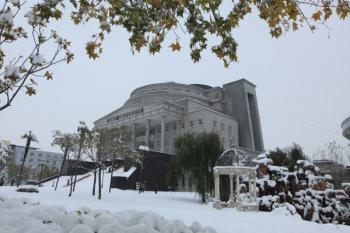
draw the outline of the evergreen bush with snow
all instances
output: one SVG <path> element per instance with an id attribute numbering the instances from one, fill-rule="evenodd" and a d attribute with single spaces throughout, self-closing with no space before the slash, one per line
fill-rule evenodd
<path id="1" fill-rule="evenodd" d="M 293 215 L 297 213 L 305 220 L 321 223 L 337 223 L 350 224 L 350 199 L 348 193 L 343 190 L 335 190 L 332 183 L 332 177 L 329 175 L 321 175 L 320 169 L 311 162 L 306 160 L 298 160 L 294 172 L 289 172 L 287 168 L 272 165 L 272 160 L 265 155 L 261 155 L 252 162 L 257 163 L 257 184 L 259 208 L 262 211 L 280 211 Z M 281 211 L 281 205 L 283 207 Z"/>

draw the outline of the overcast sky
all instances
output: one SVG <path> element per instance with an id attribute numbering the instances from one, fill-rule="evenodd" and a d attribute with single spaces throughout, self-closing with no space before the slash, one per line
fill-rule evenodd
<path id="1" fill-rule="evenodd" d="M 122 30 L 116 30 L 107 37 L 104 46 L 104 53 L 101 58 L 95 61 L 89 60 L 85 54 L 84 47 L 95 27 L 91 26 L 77 27 L 70 24 L 68 19 L 56 25 L 59 31 L 71 40 L 75 57 L 74 62 L 69 65 L 61 64 L 54 68 L 54 81 L 39 80 L 37 95 L 33 97 L 20 94 L 11 107 L 0 112 L 0 138 L 9 140 L 15 144 L 24 145 L 25 141 L 19 137 L 30 129 L 38 136 L 39 144 L 34 145 L 46 150 L 58 151 L 51 147 L 51 131 L 57 129 L 68 132 L 76 130 L 79 120 L 85 120 L 91 127 L 94 121 L 121 106 L 127 99 L 131 91 L 136 88 L 147 84 L 172 81 L 185 84 L 200 83 L 215 86 L 221 86 L 226 83 L 244 78 L 257 85 L 257 94 L 264 140 L 266 149 L 289 146 L 294 142 L 300 144 L 307 153 L 311 154 L 327 142 L 334 140 L 343 145 L 349 143 L 342 137 L 340 125 L 343 120 L 350 115 L 350 38 L 349 21 L 335 20 L 329 23 L 331 30 L 324 27 L 312 34 L 308 29 L 289 33 L 277 40 L 271 38 L 266 25 L 257 16 L 251 15 L 244 20 L 234 34 L 239 45 L 239 63 L 233 64 L 228 69 L 210 52 L 204 53 L 200 62 L 195 65 L 190 59 L 187 36 L 182 36 L 181 42 L 183 47 L 180 53 L 173 53 L 166 46 L 160 54 L 152 56 L 144 52 L 135 55 L 131 54 L 127 34 Z M 7 51 L 10 56 L 25 49 L 17 45 Z"/>

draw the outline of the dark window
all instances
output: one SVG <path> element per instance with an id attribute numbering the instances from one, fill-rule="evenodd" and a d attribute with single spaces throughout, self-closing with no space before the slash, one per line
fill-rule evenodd
<path id="1" fill-rule="evenodd" d="M 192 121 L 190 121 L 190 126 L 193 126 L 194 124 L 194 122 Z"/>
<path id="2" fill-rule="evenodd" d="M 203 119 L 198 119 L 198 124 L 201 125 L 202 125 L 203 121 Z"/>

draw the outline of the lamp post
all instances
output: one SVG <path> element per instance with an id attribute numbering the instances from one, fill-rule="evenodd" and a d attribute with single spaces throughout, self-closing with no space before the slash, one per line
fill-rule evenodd
<path id="1" fill-rule="evenodd" d="M 38 163 L 39 167 L 40 165 L 40 172 L 39 176 L 38 185 L 40 188 L 40 182 L 41 184 L 40 180 L 41 182 L 42 172 L 43 167 L 45 164 L 45 162 L 41 161 L 39 162 Z"/>

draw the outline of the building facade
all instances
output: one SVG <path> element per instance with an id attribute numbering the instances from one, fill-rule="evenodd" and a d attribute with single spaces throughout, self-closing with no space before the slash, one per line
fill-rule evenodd
<path id="1" fill-rule="evenodd" d="M 39 167 L 41 163 L 42 163 L 51 168 L 58 169 L 60 169 L 63 159 L 63 154 L 54 152 L 43 151 L 38 148 L 32 147 L 30 147 L 24 165 L 25 167 L 34 169 L 35 168 Z M 11 159 L 12 163 L 19 165 L 21 165 L 22 164 L 25 148 L 24 146 L 15 145 L 11 144 L 11 152 L 10 150 Z"/>
<path id="2" fill-rule="evenodd" d="M 228 148 L 234 145 L 252 152 L 258 153 L 264 151 L 264 147 L 255 87 L 255 85 L 244 79 L 222 85 L 224 87 L 211 87 L 206 85 L 196 84 L 187 85 L 172 82 L 147 85 L 136 89 L 130 94 L 130 97 L 123 106 L 99 119 L 94 122 L 95 128 L 108 128 L 125 126 L 129 128 L 131 135 L 131 146 L 136 148 L 139 145 L 146 145 L 152 150 L 164 153 L 173 154 L 175 150 L 174 143 L 177 137 L 187 133 L 215 132 L 219 135 L 223 148 Z"/>

